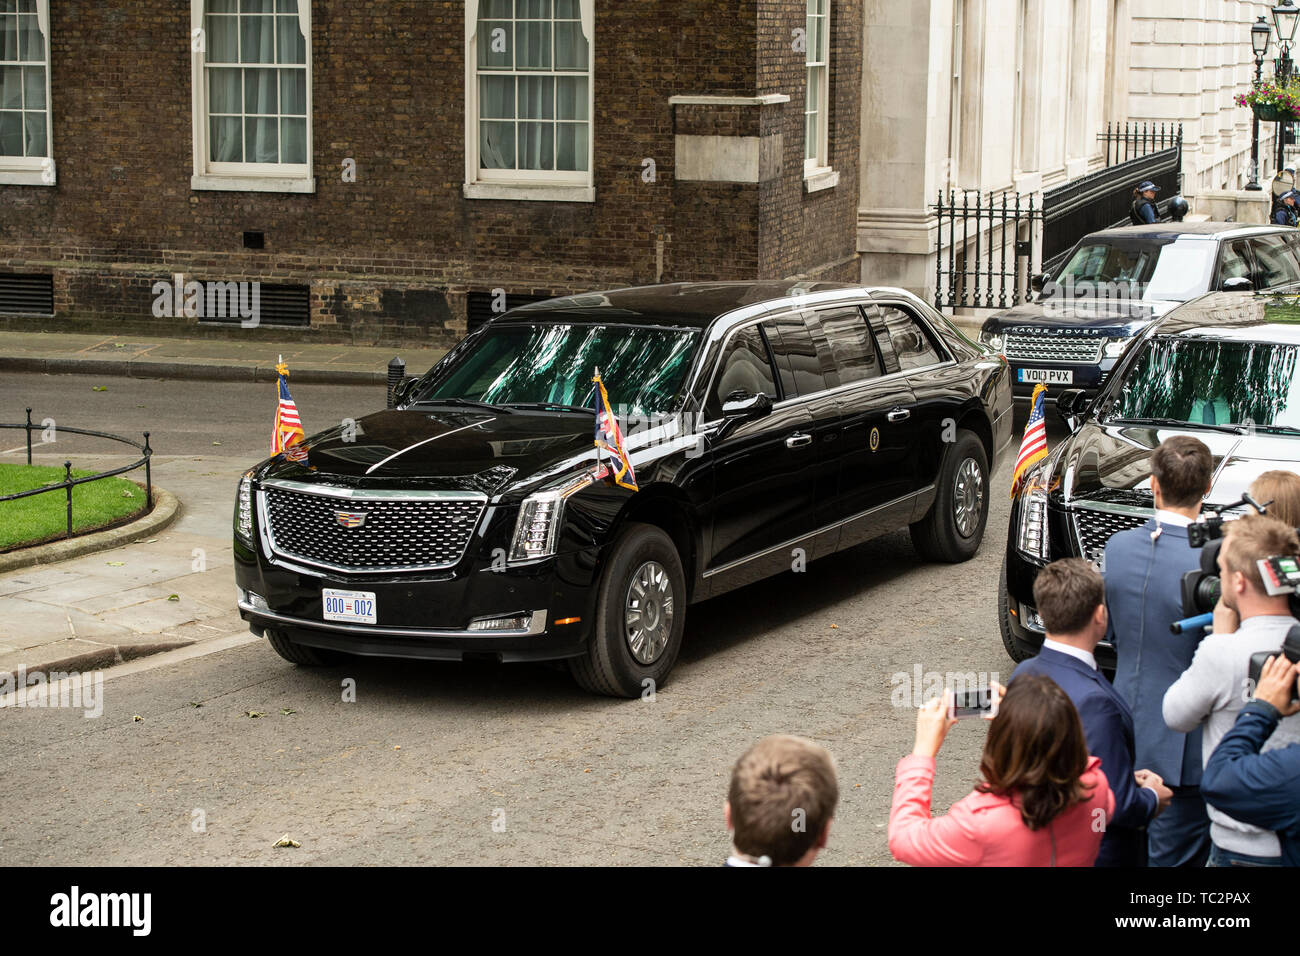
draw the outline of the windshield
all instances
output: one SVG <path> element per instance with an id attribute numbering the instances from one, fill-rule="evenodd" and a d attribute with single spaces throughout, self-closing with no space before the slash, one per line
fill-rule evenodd
<path id="1" fill-rule="evenodd" d="M 1074 295 L 1119 300 L 1125 299 L 1183 301 L 1206 291 L 1214 249 L 1214 243 L 1181 240 L 1170 244 L 1095 242 L 1085 243 L 1076 249 L 1057 275 L 1055 282 Z"/>
<path id="2" fill-rule="evenodd" d="M 1279 430 L 1300 429 L 1300 382 L 1295 377 L 1299 347 L 1269 343 L 1162 337 L 1149 341 L 1126 376 L 1110 408 L 1108 420 L 1159 420 L 1206 426 L 1236 425 Z"/>
<path id="3" fill-rule="evenodd" d="M 450 362 L 438 363 L 413 391 L 413 401 L 430 402 L 457 399 L 499 405 L 592 406 L 594 373 L 599 369 L 611 403 L 621 414 L 642 415 L 674 411 L 699 336 L 697 331 L 615 325 L 494 324 L 479 335 L 470 348 Z"/>

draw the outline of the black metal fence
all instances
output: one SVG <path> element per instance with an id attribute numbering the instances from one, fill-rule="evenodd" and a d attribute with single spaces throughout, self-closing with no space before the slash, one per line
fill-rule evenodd
<path id="1" fill-rule="evenodd" d="M 935 308 L 1009 308 L 1023 301 L 1019 261 L 1029 258 L 1033 245 L 1033 224 L 1042 219 L 1042 209 L 1036 206 L 1034 197 L 1011 193 L 1000 194 L 950 190 L 946 196 L 940 191 L 935 207 L 938 231 L 937 242 Z"/>
<path id="2" fill-rule="evenodd" d="M 1182 146 L 1183 129 L 1181 124 L 1127 123 L 1108 123 L 1105 132 L 1097 135 L 1102 143 L 1106 155 L 1105 166 L 1110 167 L 1168 149 Z"/>
<path id="3" fill-rule="evenodd" d="M 73 497 L 72 490 L 76 486 L 124 474 L 142 467 L 145 471 L 146 511 L 151 510 L 153 506 L 151 475 L 151 450 L 148 431 L 143 433 L 144 440 L 142 444 L 127 438 L 103 432 L 56 425 L 59 432 L 106 439 L 133 446 L 143 453 L 141 458 L 132 463 L 116 469 L 78 478 L 72 478 L 72 465 L 70 461 L 64 461 L 65 474 L 64 481 L 47 485 L 36 489 L 0 496 L 0 503 L 11 501 L 62 490 L 66 495 L 66 538 L 73 537 Z M 32 431 L 43 431 L 44 425 L 33 424 L 31 416 L 32 409 L 27 407 L 25 423 L 0 423 L 0 429 L 24 429 L 26 433 L 26 463 L 32 466 Z"/>

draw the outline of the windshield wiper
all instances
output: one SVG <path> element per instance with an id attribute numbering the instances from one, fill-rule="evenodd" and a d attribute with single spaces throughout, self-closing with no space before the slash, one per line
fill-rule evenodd
<path id="1" fill-rule="evenodd" d="M 1174 418 L 1144 417 L 1139 418 L 1129 417 L 1107 419 L 1108 424 L 1119 424 L 1160 425 L 1184 428 L 1209 429 L 1231 434 L 1246 434 L 1246 426 L 1234 424 L 1214 424 L 1198 422 L 1192 422 Z"/>
<path id="2" fill-rule="evenodd" d="M 1255 431 L 1273 434 L 1300 434 L 1300 429 L 1294 426 L 1278 425 L 1255 425 Z"/>
<path id="3" fill-rule="evenodd" d="M 442 398 L 440 399 L 426 399 L 412 402 L 412 406 L 439 405 L 456 407 L 475 408 L 496 412 L 503 410 L 509 413 L 509 407 L 501 405 L 496 405 L 478 401 L 461 398 Z"/>
<path id="4" fill-rule="evenodd" d="M 581 413 L 593 413 L 594 409 L 589 406 L 579 406 L 548 402 L 513 402 L 511 403 L 504 403 L 506 407 L 535 410 L 550 410 Z"/>

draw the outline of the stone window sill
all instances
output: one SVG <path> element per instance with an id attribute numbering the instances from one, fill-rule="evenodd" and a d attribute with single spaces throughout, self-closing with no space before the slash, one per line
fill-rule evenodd
<path id="1" fill-rule="evenodd" d="M 0 185 L 53 186 L 57 184 L 56 177 L 52 168 L 48 175 L 42 166 L 34 167 L 0 167 Z"/>
<path id="2" fill-rule="evenodd" d="M 573 202 L 595 203 L 595 190 L 593 186 L 538 183 L 478 183 L 463 183 L 463 194 L 465 199 L 486 200 Z"/>
<path id="3" fill-rule="evenodd" d="M 191 185 L 192 190 L 291 193 L 307 194 L 316 192 L 316 181 L 314 177 L 302 178 L 283 178 L 277 177 L 203 174 L 192 176 Z"/>
<path id="4" fill-rule="evenodd" d="M 812 193 L 833 188 L 839 184 L 839 173 L 831 168 L 827 167 L 822 167 L 805 172 L 804 183 L 804 193 Z"/>

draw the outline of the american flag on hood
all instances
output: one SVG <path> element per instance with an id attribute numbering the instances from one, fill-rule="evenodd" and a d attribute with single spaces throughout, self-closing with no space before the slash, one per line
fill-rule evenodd
<path id="1" fill-rule="evenodd" d="M 1011 497 L 1015 498 L 1020 489 L 1020 485 L 1024 475 L 1033 465 L 1048 455 L 1045 428 L 1045 414 L 1044 410 L 1046 386 L 1040 383 L 1033 392 L 1031 403 L 1031 411 L 1013 473 Z"/>
<path id="2" fill-rule="evenodd" d="M 281 363 L 276 366 L 278 377 L 278 401 L 271 447 L 271 454 L 278 454 L 305 437 L 298 410 L 290 394 L 287 384 L 289 372 L 287 364 Z"/>
<path id="3" fill-rule="evenodd" d="M 616 484 L 633 491 L 639 491 L 634 471 L 624 448 L 623 436 L 617 418 L 611 408 L 606 389 L 598 369 L 593 380 L 596 385 L 594 400 L 596 418 L 595 425 L 595 446 L 607 451 L 611 457 L 610 467 Z"/>

